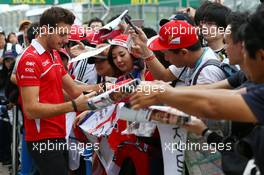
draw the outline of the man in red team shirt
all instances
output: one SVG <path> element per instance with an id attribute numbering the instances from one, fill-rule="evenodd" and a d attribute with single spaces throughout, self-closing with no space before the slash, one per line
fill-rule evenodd
<path id="1" fill-rule="evenodd" d="M 64 175 L 68 174 L 67 146 L 65 141 L 66 129 L 65 113 L 73 111 L 80 111 L 87 110 L 87 101 L 89 97 L 82 94 L 83 91 L 93 90 L 96 87 L 76 85 L 70 76 L 66 72 L 62 64 L 61 59 L 57 51 L 67 42 L 71 26 L 75 19 L 73 13 L 68 10 L 58 7 L 52 7 L 44 12 L 41 17 L 39 22 L 40 34 L 38 38 L 32 41 L 32 43 L 24 52 L 18 64 L 16 76 L 22 99 L 22 105 L 25 118 L 26 141 L 28 149 L 34 160 L 39 170 L 41 175 Z M 66 91 L 72 101 L 65 102 L 62 89 Z"/>

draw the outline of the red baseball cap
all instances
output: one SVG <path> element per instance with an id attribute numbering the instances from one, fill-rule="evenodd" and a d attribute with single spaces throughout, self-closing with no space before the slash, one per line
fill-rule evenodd
<path id="1" fill-rule="evenodd" d="M 196 33 L 196 28 L 187 22 L 180 20 L 172 20 L 163 25 L 160 29 L 159 34 L 152 39 L 148 46 L 148 48 L 154 51 L 159 50 L 177 49 L 181 48 L 185 48 L 193 45 L 198 42 L 198 37 Z"/>
<path id="2" fill-rule="evenodd" d="M 71 32 L 70 30 L 69 40 L 76 41 L 86 40 L 87 33 L 86 33 L 85 29 L 81 26 L 75 24 L 71 26 Z"/>
<path id="3" fill-rule="evenodd" d="M 112 45 L 114 45 L 121 46 L 127 48 L 128 48 L 128 41 L 127 43 L 128 39 L 128 35 L 124 34 L 121 34 L 115 37 L 111 40 L 108 42 Z"/>

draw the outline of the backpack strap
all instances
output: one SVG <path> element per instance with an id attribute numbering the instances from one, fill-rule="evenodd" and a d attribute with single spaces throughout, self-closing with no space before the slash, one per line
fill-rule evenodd
<path id="1" fill-rule="evenodd" d="M 187 68 L 186 65 L 179 75 L 176 80 L 173 80 L 171 84 L 172 87 L 175 87 L 177 83 L 181 81 L 180 79 L 183 74 Z"/>
<path id="2" fill-rule="evenodd" d="M 223 71 L 221 67 L 221 62 L 219 60 L 213 59 L 209 59 L 211 60 L 207 60 L 197 71 L 194 77 L 192 82 L 194 83 L 191 85 L 196 85 L 197 83 L 198 78 L 201 72 L 205 67 L 210 66 L 212 65 L 217 67 Z"/>

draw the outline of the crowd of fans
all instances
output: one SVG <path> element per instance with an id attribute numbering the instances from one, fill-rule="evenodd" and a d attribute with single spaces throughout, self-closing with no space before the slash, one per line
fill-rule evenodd
<path id="1" fill-rule="evenodd" d="M 18 152 L 20 174 L 58 175 L 101 174 L 137 175 L 188 174 L 192 175 L 219 174 L 235 175 L 264 174 L 264 165 L 262 155 L 264 155 L 263 124 L 264 118 L 264 49 L 264 7 L 261 3 L 253 13 L 233 11 L 219 2 L 205 1 L 198 9 L 188 8 L 181 9 L 167 19 L 162 19 L 159 23 L 160 27 L 159 31 L 142 26 L 135 27 L 121 19 L 116 27 L 106 32 L 105 26 L 118 20 L 120 16 L 116 16 L 105 22 L 98 18 L 84 22 L 81 33 L 72 33 L 75 17 L 71 11 L 60 7 L 52 7 L 43 12 L 38 23 L 32 23 L 27 20 L 21 22 L 18 34 L 12 32 L 7 35 L 2 30 L 0 34 L 0 141 L 0 162 L 4 165 L 11 165 L 12 126 L 12 114 L 10 110 L 16 106 L 22 113 L 23 125 L 19 131 L 22 135 L 20 142 L 22 149 Z M 115 86 L 124 84 L 135 79 L 140 80 L 141 91 L 134 91 L 127 97 L 113 101 L 114 108 L 108 120 L 115 121 L 108 126 L 112 130 L 105 136 L 97 136 L 95 140 L 79 127 L 88 119 L 98 114 L 103 119 L 110 108 L 95 110 L 86 105 L 89 100 L 109 90 Z M 159 127 L 163 124 L 168 128 L 180 127 L 185 134 L 186 139 L 180 142 L 204 145 L 214 145 L 215 151 L 208 149 L 185 149 L 183 162 L 169 160 L 162 141 L 165 134 Z M 150 110 L 152 105 L 169 106 L 183 112 L 189 118 L 188 122 L 180 123 L 180 116 L 172 116 L 178 121 L 176 126 L 168 116 L 168 111 L 161 115 L 162 120 L 142 122 L 143 114 L 137 111 Z M 52 149 L 45 148 L 40 151 L 42 145 L 58 145 L 69 144 L 69 140 L 79 143 L 100 143 L 99 150 L 92 151 L 89 160 L 86 154 L 77 149 L 75 151 L 68 148 Z M 134 113 L 139 116 L 133 118 L 134 122 L 118 119 L 119 110 L 117 105 L 125 102 L 125 108 L 130 108 L 131 112 L 127 113 L 128 119 Z M 111 156 L 109 166 L 102 159 L 101 151 Z M 177 167 L 181 167 L 181 172 L 169 172 L 166 167 Z M 96 129 L 110 121 L 102 122 L 96 119 Z M 100 53 L 85 57 L 84 55 L 101 49 Z M 127 14 L 128 20 L 134 21 Z"/>

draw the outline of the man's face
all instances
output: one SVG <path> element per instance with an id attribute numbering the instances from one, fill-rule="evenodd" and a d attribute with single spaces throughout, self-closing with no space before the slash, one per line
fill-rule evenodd
<path id="1" fill-rule="evenodd" d="M 0 35 L 0 49 L 3 49 L 6 43 L 5 38 L 5 36 L 1 34 Z"/>
<path id="2" fill-rule="evenodd" d="M 263 70 L 264 64 L 264 50 L 262 49 L 258 50 L 256 53 L 256 54 L 255 58 L 250 57 L 247 50 L 246 50 L 244 46 L 243 50 L 244 56 L 244 63 L 246 71 L 246 73 L 249 77 L 252 82 L 259 83 L 264 83 L 259 81 L 262 80 L 264 76 L 264 68 Z"/>
<path id="3" fill-rule="evenodd" d="M 11 65 L 15 62 L 15 59 L 13 58 L 9 58 L 5 59 L 4 63 L 5 67 L 9 70 L 11 69 Z"/>
<path id="4" fill-rule="evenodd" d="M 50 32 L 48 35 L 47 46 L 48 44 L 49 49 L 53 49 L 58 50 L 63 47 L 67 42 L 68 44 L 68 38 L 70 33 L 71 25 L 63 23 L 59 23 L 54 29 L 55 30 L 51 31 Z"/>
<path id="5" fill-rule="evenodd" d="M 97 21 L 93 22 L 92 22 L 90 26 L 93 31 L 96 31 L 103 27 L 101 22 L 95 22 Z"/>
<path id="6" fill-rule="evenodd" d="M 104 60 L 96 59 L 95 62 L 96 72 L 97 70 L 98 75 L 103 76 L 112 76 L 112 71 L 113 73 L 112 69 L 113 69 L 111 65 L 109 64 L 108 60 Z"/>
<path id="7" fill-rule="evenodd" d="M 227 33 L 226 31 L 225 37 L 226 47 L 225 49 L 229 59 L 229 61 L 231 65 L 240 64 L 243 62 L 242 44 L 242 42 L 234 43 L 230 33 L 231 32 Z"/>
<path id="8" fill-rule="evenodd" d="M 212 42 L 220 38 L 223 38 L 224 32 L 224 29 L 217 26 L 216 23 L 212 22 L 201 22 L 202 29 L 202 33 L 204 37 L 205 40 L 209 42 Z M 222 29 L 223 29 L 222 31 L 221 29 Z"/>
<path id="9" fill-rule="evenodd" d="M 181 54 L 183 53 L 180 51 L 177 53 L 174 52 L 170 50 L 161 51 L 164 53 L 164 57 L 166 61 L 170 62 L 170 64 L 175 65 L 177 67 L 182 67 L 186 66 L 186 62 L 184 60 L 185 54 Z"/>

